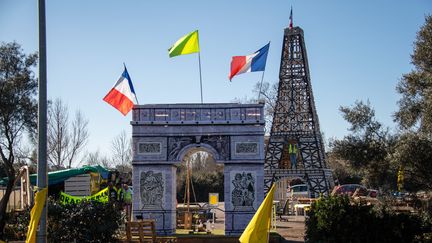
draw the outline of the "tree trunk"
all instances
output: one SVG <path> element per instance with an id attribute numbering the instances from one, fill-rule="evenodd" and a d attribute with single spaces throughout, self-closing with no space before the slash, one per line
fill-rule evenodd
<path id="1" fill-rule="evenodd" d="M 6 213 L 7 207 L 9 200 L 9 198 L 12 192 L 14 186 L 15 176 L 13 176 L 8 178 L 9 180 L 7 185 L 5 195 L 4 193 L 3 197 L 0 202 L 0 239 L 5 239 L 4 234 L 4 230 L 6 223 L 7 216 Z"/>

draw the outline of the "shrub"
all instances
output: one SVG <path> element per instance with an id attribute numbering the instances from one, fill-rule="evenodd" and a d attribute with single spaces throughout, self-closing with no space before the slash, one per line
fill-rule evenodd
<path id="1" fill-rule="evenodd" d="M 115 234 L 122 221 L 121 215 L 121 211 L 117 209 L 114 205 L 101 203 L 96 201 L 83 201 L 78 204 L 61 205 L 56 201 L 49 199 L 48 210 L 48 242 L 111 242 L 115 241 Z M 16 212 L 10 215 L 7 226 L 5 229 L 7 240 L 24 240 L 26 236 L 29 220 L 29 210 L 21 212 Z"/>
<path id="2" fill-rule="evenodd" d="M 415 240 L 422 240 L 426 232 L 430 231 L 430 224 L 423 222 L 419 216 L 404 214 L 394 214 L 384 208 L 374 208 L 373 206 L 362 203 L 351 202 L 348 197 L 337 196 L 333 197 L 323 198 L 313 203 L 309 212 L 306 222 L 306 242 L 412 242 Z"/>
<path id="3" fill-rule="evenodd" d="M 30 218 L 30 209 L 26 209 L 26 210 L 18 212 L 13 212 L 8 214 L 7 218 L 7 222 L 4 231 L 5 229 L 5 234 L 6 240 L 25 240 L 28 227 Z"/>
<path id="4" fill-rule="evenodd" d="M 70 242 L 75 240 L 78 242 L 112 242 L 114 239 L 115 233 L 121 222 L 121 212 L 111 204 L 106 204 L 95 201 L 83 201 L 76 205 L 72 204 L 62 205 L 55 201 L 51 201 L 49 205 L 49 216 L 48 237 L 50 242 L 56 242 L 63 241 Z"/>

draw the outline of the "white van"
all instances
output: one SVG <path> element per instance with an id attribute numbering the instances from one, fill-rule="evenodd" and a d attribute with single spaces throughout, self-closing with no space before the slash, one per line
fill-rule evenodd
<path id="1" fill-rule="evenodd" d="M 309 197 L 309 192 L 307 184 L 300 184 L 298 185 L 290 186 L 290 191 L 288 197 L 296 198 Z"/>

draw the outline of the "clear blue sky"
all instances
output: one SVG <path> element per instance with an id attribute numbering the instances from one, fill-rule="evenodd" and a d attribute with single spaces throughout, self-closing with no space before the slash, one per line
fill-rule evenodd
<path id="1" fill-rule="evenodd" d="M 140 104 L 175 103 L 200 103 L 198 63 L 197 54 L 168 58 L 167 50 L 178 38 L 198 28 L 200 36 L 204 102 L 229 102 L 236 98 L 251 97 L 253 85 L 261 79 L 261 73 L 249 73 L 236 76 L 231 84 L 227 78 L 231 57 L 235 55 L 249 55 L 271 41 L 265 76 L 265 81 L 274 82 L 278 81 L 283 29 L 289 24 L 289 11 L 292 4 L 294 15 L 294 25 L 304 29 L 315 102 L 325 138 L 335 137 L 342 138 L 347 132 L 348 124 L 343 120 L 338 109 L 340 105 L 351 105 L 357 100 L 369 100 L 375 108 L 378 119 L 393 129 L 392 114 L 396 109 L 399 97 L 394 88 L 402 74 L 411 71 L 410 56 L 413 50 L 413 42 L 426 14 L 431 14 L 432 0 L 383 0 L 347 1 L 339 0 L 321 1 L 301 0 L 260 1 L 256 0 L 240 1 L 219 0 L 215 1 L 143 1 L 85 0 L 63 1 L 47 0 L 48 97 L 53 99 L 59 97 L 69 105 L 71 110 L 80 109 L 89 120 L 90 141 L 87 150 L 94 151 L 99 148 L 103 152 L 109 152 L 110 141 L 123 130 L 131 131 L 130 121 L 131 114 L 125 117 L 102 100 L 123 71 L 122 62 L 126 63 L 135 87 Z M 36 52 L 38 47 L 37 0 L 0 0 L 0 42 L 18 41 L 27 53 Z"/>

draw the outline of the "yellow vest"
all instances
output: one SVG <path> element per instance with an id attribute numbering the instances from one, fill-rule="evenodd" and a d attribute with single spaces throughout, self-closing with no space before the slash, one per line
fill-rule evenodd
<path id="1" fill-rule="evenodd" d="M 124 191 L 124 201 L 128 203 L 131 203 L 132 201 L 132 192 L 130 188 L 129 189 Z"/>
<path id="2" fill-rule="evenodd" d="M 289 144 L 289 153 L 292 154 L 296 154 L 297 152 L 297 146 L 295 143 L 294 146 L 291 144 Z"/>

